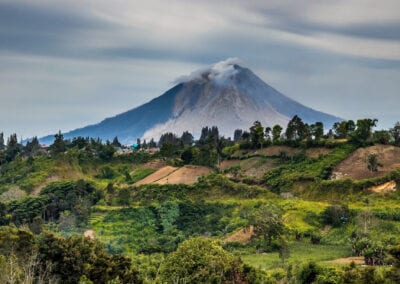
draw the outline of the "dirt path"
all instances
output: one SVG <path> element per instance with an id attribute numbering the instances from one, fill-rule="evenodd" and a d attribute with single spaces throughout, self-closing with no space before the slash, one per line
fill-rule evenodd
<path id="1" fill-rule="evenodd" d="M 43 188 L 47 185 L 52 182 L 55 182 L 60 180 L 60 177 L 59 177 L 55 175 L 48 177 L 42 184 L 34 188 L 31 195 L 38 196 Z"/>
<path id="2" fill-rule="evenodd" d="M 245 228 L 229 236 L 224 239 L 224 242 L 234 242 L 245 243 L 249 242 L 251 238 L 254 234 L 254 227 L 252 226 L 248 227 L 250 228 Z"/>
<path id="3" fill-rule="evenodd" d="M 376 193 L 382 193 L 382 194 L 396 191 L 397 185 L 397 184 L 394 180 L 382 184 L 370 187 L 367 189 L 369 190 Z"/>

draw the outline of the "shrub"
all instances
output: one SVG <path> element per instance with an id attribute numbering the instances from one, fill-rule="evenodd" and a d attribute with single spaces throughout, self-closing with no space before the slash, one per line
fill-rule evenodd
<path id="1" fill-rule="evenodd" d="M 322 223 L 326 225 L 331 225 L 335 227 L 338 227 L 349 222 L 352 216 L 352 212 L 349 209 L 347 205 L 334 205 L 327 207 L 322 213 Z"/>

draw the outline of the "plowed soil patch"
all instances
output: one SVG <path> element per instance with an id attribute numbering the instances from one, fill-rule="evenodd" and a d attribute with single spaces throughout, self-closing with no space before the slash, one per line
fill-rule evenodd
<path id="1" fill-rule="evenodd" d="M 173 172 L 174 171 L 178 169 L 178 168 L 170 166 L 166 166 L 162 168 L 153 173 L 141 180 L 135 183 L 135 185 L 140 186 L 138 185 L 146 184 L 155 183 L 159 180 L 167 176 Z"/>
<path id="2" fill-rule="evenodd" d="M 354 152 L 346 159 L 340 163 L 336 166 L 333 172 L 333 178 L 337 179 L 342 178 L 348 178 L 361 179 L 382 176 L 395 169 L 400 167 L 400 147 L 397 147 L 389 145 L 376 145 L 369 147 L 363 148 L 359 148 Z M 368 165 L 367 161 L 370 154 L 376 154 L 377 156 L 378 162 L 384 166 L 378 168 L 378 172 L 372 172 L 368 170 Z"/>
<path id="3" fill-rule="evenodd" d="M 197 179 L 201 176 L 208 175 L 211 171 L 211 169 L 207 167 L 197 166 L 185 166 L 178 169 L 167 176 L 157 181 L 156 183 L 161 184 L 168 184 L 166 183 L 175 184 L 189 184 L 197 182 Z"/>
<path id="4" fill-rule="evenodd" d="M 134 184 L 136 185 L 149 184 L 153 183 L 158 184 L 189 184 L 197 182 L 197 179 L 201 176 L 208 175 L 211 171 L 211 169 L 207 167 L 197 166 L 185 166 L 180 168 L 169 166 L 165 166 L 154 173 L 141 180 Z"/>

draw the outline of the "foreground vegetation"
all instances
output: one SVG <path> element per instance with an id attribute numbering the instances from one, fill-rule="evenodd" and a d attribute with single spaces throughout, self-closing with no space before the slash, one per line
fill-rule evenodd
<path id="1" fill-rule="evenodd" d="M 400 193 L 394 191 L 375 193 L 367 189 L 391 180 L 400 185 L 400 169 L 366 179 L 331 179 L 334 168 L 358 148 L 378 143 L 400 145 L 400 123 L 389 131 L 372 131 L 377 121 L 366 119 L 355 122 L 347 121 L 336 124 L 330 133 L 323 135 L 320 124 L 306 125 L 297 117 L 293 117 L 284 135 L 279 127 L 265 128 L 257 121 L 247 132 L 237 131 L 235 141 L 219 137 L 217 127 L 205 128 L 199 141 L 194 142 L 190 133 L 184 133 L 180 138 L 170 133 L 164 134 L 159 143 L 160 151 L 153 155 L 146 151 L 147 143 L 136 143 L 143 148 L 118 155 L 117 149 L 123 148 L 116 137 L 112 143 L 86 138 L 77 138 L 71 141 L 64 140 L 61 133 L 56 135 L 54 144 L 43 150 L 35 140 L 22 147 L 12 135 L 5 146 L 0 138 L 0 283 L 277 283 L 399 283 L 400 276 Z M 149 184 L 138 186 L 134 184 L 156 170 L 149 165 L 161 160 L 170 165 L 198 164 L 212 167 L 214 172 L 201 178 L 194 184 Z M 268 164 L 264 173 L 258 177 L 247 176 L 241 166 L 247 162 L 254 166 Z M 241 160 L 241 164 L 221 170 L 218 163 L 231 158 Z M 365 166 L 371 172 L 379 171 L 379 159 L 367 158 Z M 355 257 L 368 266 L 346 262 L 346 257 Z M 324 154 L 310 156 L 307 151 L 319 148 Z M 264 150 L 274 146 L 281 150 L 272 154 Z"/>

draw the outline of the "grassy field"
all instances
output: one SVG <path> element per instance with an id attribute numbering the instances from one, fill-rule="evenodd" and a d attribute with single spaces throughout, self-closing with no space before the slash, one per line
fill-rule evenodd
<path id="1" fill-rule="evenodd" d="M 295 264 L 304 263 L 310 261 L 321 262 L 329 260 L 333 260 L 338 258 L 347 257 L 351 255 L 351 251 L 349 247 L 342 246 L 328 245 L 313 245 L 309 243 L 301 242 L 295 242 L 289 245 L 290 257 L 284 262 L 287 264 Z M 243 261 L 248 264 L 261 269 L 267 270 L 276 268 L 283 267 L 284 264 L 280 258 L 277 252 L 272 253 L 252 254 L 246 254 L 240 256 Z"/>

